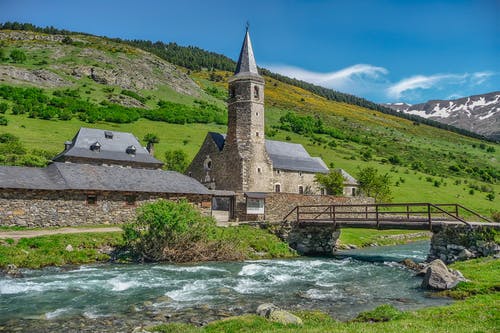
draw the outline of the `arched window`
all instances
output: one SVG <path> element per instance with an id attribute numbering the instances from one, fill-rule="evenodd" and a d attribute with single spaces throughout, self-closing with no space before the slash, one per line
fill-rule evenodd
<path id="1" fill-rule="evenodd" d="M 280 184 L 275 184 L 275 191 L 276 193 L 280 193 L 281 192 L 281 188 Z"/>
<path id="2" fill-rule="evenodd" d="M 254 98 L 259 99 L 259 88 L 258 86 L 254 86 Z"/>
<path id="3" fill-rule="evenodd" d="M 213 167 L 211 158 L 207 155 L 207 156 L 204 162 L 204 170 L 206 171 L 210 171 L 212 168 Z"/>

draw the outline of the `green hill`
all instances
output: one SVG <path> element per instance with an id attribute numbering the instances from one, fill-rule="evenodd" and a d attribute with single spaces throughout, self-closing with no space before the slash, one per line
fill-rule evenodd
<path id="1" fill-rule="evenodd" d="M 62 150 L 64 141 L 71 139 L 80 126 L 105 128 L 133 132 L 140 140 L 149 132 L 157 133 L 161 142 L 155 146 L 157 157 L 162 159 L 166 150 L 182 148 L 192 158 L 200 146 L 207 131 L 225 132 L 226 115 L 225 105 L 227 78 L 232 74 L 227 71 L 193 70 L 174 65 L 150 53 L 119 41 L 82 34 L 47 34 L 39 32 L 2 30 L 0 36 L 0 113 L 4 104 L 6 111 L 0 118 L 7 121 L 7 126 L 0 126 L 0 164 L 43 165 L 50 156 Z M 266 136 L 274 139 L 302 143 L 312 155 L 321 156 L 330 166 L 343 168 L 354 175 L 360 167 L 373 166 L 392 175 L 394 201 L 458 202 L 489 215 L 493 207 L 499 207 L 500 145 L 480 140 L 357 105 L 339 102 L 266 75 Z M 13 50 L 21 51 L 27 57 L 22 62 L 11 57 Z M 7 142 L 4 133 L 10 133 L 20 138 L 20 143 Z"/>

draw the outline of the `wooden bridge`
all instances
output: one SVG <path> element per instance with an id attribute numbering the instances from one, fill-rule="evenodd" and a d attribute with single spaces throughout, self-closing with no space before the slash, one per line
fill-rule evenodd
<path id="1" fill-rule="evenodd" d="M 471 227 L 478 225 L 487 226 L 500 230 L 500 223 L 494 223 L 487 218 L 459 204 L 406 203 L 378 203 L 380 204 L 314 205 L 299 205 L 287 214 L 283 220 L 298 224 L 299 227 L 312 226 L 332 226 L 336 228 L 348 227 L 353 228 L 394 229 L 427 230 L 436 231 L 447 225 L 467 225 Z M 475 218 L 474 222 L 470 222 L 470 218 Z"/>

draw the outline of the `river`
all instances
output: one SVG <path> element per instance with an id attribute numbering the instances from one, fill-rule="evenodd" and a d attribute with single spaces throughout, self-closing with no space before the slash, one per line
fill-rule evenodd
<path id="1" fill-rule="evenodd" d="M 37 332 L 63 332 L 74 329 L 80 331 L 126 331 L 145 323 L 149 324 L 161 321 L 184 321 L 200 324 L 227 316 L 253 312 L 259 303 L 270 302 L 289 310 L 306 309 L 316 309 L 324 311 L 341 320 L 351 319 L 358 313 L 388 302 L 401 309 L 413 309 L 450 303 L 447 299 L 433 297 L 419 288 L 421 278 L 414 277 L 414 273 L 398 264 L 403 258 L 411 258 L 416 261 L 425 259 L 429 246 L 429 242 L 417 242 L 405 245 L 367 248 L 342 252 L 339 256 L 324 258 L 301 258 L 286 260 L 267 260 L 221 263 L 206 263 L 189 265 L 137 264 L 120 265 L 116 264 L 92 265 L 68 268 L 48 268 L 41 270 L 25 270 L 23 278 L 0 277 L 0 331 L 17 329 L 28 332 L 36 328 Z"/>

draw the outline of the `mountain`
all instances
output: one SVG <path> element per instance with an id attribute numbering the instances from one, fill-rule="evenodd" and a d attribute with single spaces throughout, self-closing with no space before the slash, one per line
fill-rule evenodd
<path id="1" fill-rule="evenodd" d="M 383 105 L 406 114 L 416 115 L 424 118 L 431 119 L 470 131 L 483 135 L 491 140 L 500 141 L 500 91 L 487 93 L 451 100 L 432 100 L 425 103 L 412 105 L 404 103 L 391 103 Z"/>

